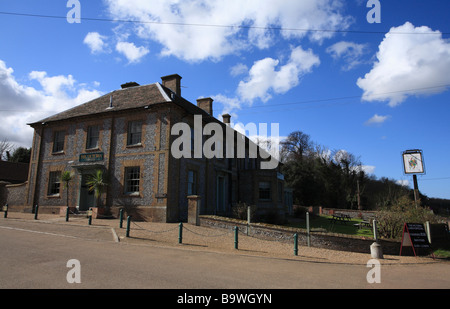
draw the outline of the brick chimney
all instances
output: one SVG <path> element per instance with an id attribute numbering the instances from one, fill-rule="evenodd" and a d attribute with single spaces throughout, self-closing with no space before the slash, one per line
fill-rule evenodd
<path id="1" fill-rule="evenodd" d="M 205 111 L 212 116 L 213 114 L 213 99 L 209 98 L 200 98 L 202 99 L 197 99 L 197 106 L 204 110 Z"/>
<path id="2" fill-rule="evenodd" d="M 227 112 L 227 114 L 223 114 L 222 117 L 223 119 L 223 123 L 227 124 L 225 125 L 230 125 L 230 121 L 231 115 L 230 116 Z"/>
<path id="3" fill-rule="evenodd" d="M 123 84 L 122 83 L 121 88 L 124 89 L 133 87 L 140 86 L 138 83 L 134 82 L 128 82 Z"/>
<path id="4" fill-rule="evenodd" d="M 161 77 L 162 83 L 162 85 L 168 88 L 174 92 L 179 96 L 181 96 L 181 81 L 182 77 L 177 74 L 174 74 L 170 75 Z"/>

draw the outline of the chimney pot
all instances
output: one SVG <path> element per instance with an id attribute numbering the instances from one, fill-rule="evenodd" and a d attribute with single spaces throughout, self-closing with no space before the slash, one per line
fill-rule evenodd
<path id="1" fill-rule="evenodd" d="M 227 114 L 223 114 L 222 116 L 223 120 L 223 124 L 224 123 L 228 125 L 230 125 L 230 121 L 231 115 L 230 116 L 227 112 Z"/>
<path id="2" fill-rule="evenodd" d="M 180 75 L 176 74 L 171 74 L 173 75 L 169 75 L 161 77 L 162 83 L 162 85 L 168 88 L 173 91 L 176 95 L 181 96 L 181 81 L 182 77 Z"/>
<path id="3" fill-rule="evenodd" d="M 208 113 L 208 114 L 213 115 L 213 99 L 211 98 L 200 98 L 202 99 L 197 99 L 197 106 L 199 107 Z"/>

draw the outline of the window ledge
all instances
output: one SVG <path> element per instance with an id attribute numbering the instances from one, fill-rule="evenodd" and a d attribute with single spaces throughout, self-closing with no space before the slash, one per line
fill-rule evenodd
<path id="1" fill-rule="evenodd" d="M 134 192 L 132 193 L 124 193 L 124 196 L 127 197 L 141 197 L 140 193 L 138 192 Z"/>
<path id="2" fill-rule="evenodd" d="M 126 148 L 136 148 L 143 147 L 142 143 L 137 144 L 127 145 Z"/>
<path id="3" fill-rule="evenodd" d="M 85 149 L 85 152 L 91 152 L 100 151 L 100 148 L 98 147 L 94 148 L 89 148 Z"/>
<path id="4" fill-rule="evenodd" d="M 57 199 L 61 198 L 60 194 L 55 194 L 53 195 L 47 195 L 47 198 L 52 199 Z"/>

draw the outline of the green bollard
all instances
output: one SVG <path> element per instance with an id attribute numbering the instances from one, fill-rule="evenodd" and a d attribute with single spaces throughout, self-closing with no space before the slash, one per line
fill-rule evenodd
<path id="1" fill-rule="evenodd" d="M 306 219 L 307 235 L 307 246 L 310 247 L 310 227 L 309 216 L 309 212 L 306 212 Z"/>
<path id="2" fill-rule="evenodd" d="M 7 218 L 8 212 L 8 205 L 7 203 L 4 207 L 4 218 Z"/>
<path id="3" fill-rule="evenodd" d="M 35 205 L 35 209 L 34 220 L 37 220 L 38 218 L 38 212 L 39 206 L 37 205 Z"/>
<path id="4" fill-rule="evenodd" d="M 294 255 L 297 256 L 298 254 L 298 235 L 296 232 L 294 235 Z"/>
<path id="5" fill-rule="evenodd" d="M 184 223 L 180 222 L 179 227 L 179 238 L 178 236 L 179 240 L 179 244 L 182 244 L 182 238 L 183 224 Z"/>
<path id="6" fill-rule="evenodd" d="M 122 228 L 123 226 L 123 208 L 121 208 L 119 212 L 119 227 Z"/>
<path id="7" fill-rule="evenodd" d="M 69 207 L 67 207 L 66 210 L 66 216 L 65 219 L 67 223 L 69 220 Z"/>
<path id="8" fill-rule="evenodd" d="M 89 214 L 88 219 L 88 225 L 91 225 L 92 223 L 92 209 L 89 209 L 88 214 Z"/>
<path id="9" fill-rule="evenodd" d="M 129 237 L 130 231 L 131 216 L 128 216 L 127 219 L 126 235 L 126 237 Z"/>
<path id="10" fill-rule="evenodd" d="M 238 249 L 238 230 L 239 230 L 237 226 L 235 226 L 234 231 L 235 229 L 234 240 L 234 248 L 237 249 Z"/>

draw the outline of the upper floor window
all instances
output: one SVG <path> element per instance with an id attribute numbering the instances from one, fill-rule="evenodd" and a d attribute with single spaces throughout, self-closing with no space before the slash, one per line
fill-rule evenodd
<path id="1" fill-rule="evenodd" d="M 54 133 L 53 146 L 53 152 L 55 153 L 64 151 L 65 133 L 65 131 L 57 131 Z"/>
<path id="2" fill-rule="evenodd" d="M 87 132 L 86 149 L 94 149 L 98 148 L 99 144 L 99 126 L 97 125 L 93 125 L 95 126 L 89 126 Z"/>
<path id="3" fill-rule="evenodd" d="M 142 132 L 142 121 L 132 121 L 128 123 L 128 131 L 127 142 L 127 146 L 132 145 L 139 145 L 141 144 Z"/>

